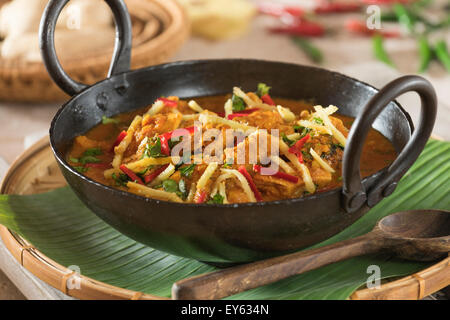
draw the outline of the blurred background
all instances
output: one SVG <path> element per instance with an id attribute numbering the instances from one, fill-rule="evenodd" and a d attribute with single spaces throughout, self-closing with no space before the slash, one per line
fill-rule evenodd
<path id="1" fill-rule="evenodd" d="M 132 69 L 171 61 L 219 58 L 255 58 L 319 66 L 349 75 L 379 88 L 395 78 L 405 74 L 420 74 L 432 82 L 438 94 L 439 109 L 434 135 L 446 140 L 450 139 L 450 0 L 270 0 L 125 0 L 132 18 L 133 30 Z M 55 86 L 48 76 L 40 56 L 37 34 L 41 15 L 48 0 L 0 0 L 0 179 L 14 159 L 25 149 L 47 134 L 51 119 L 61 105 L 68 97 Z M 71 0 L 61 15 L 57 25 L 56 40 L 57 53 L 65 70 L 76 80 L 91 84 L 105 78 L 114 44 L 114 23 L 108 7 L 102 0 Z M 407 94 L 398 99 L 415 120 L 419 112 L 419 102 L 415 94 Z M 0 289 L 9 287 L 0 274 Z"/>

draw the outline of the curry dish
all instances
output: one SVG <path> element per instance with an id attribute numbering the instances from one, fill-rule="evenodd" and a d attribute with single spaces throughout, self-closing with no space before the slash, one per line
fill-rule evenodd
<path id="1" fill-rule="evenodd" d="M 67 161 L 72 167 L 86 176 L 103 184 L 154 199 L 187 203 L 227 204 L 296 198 L 332 189 L 341 186 L 342 161 L 348 133 L 353 119 L 337 114 L 338 108 L 332 105 L 325 107 L 294 100 L 272 98 L 269 93 L 270 87 L 260 82 L 255 92 L 244 92 L 236 86 L 231 95 L 206 97 L 184 101 L 175 96 L 159 98 L 150 106 L 140 110 L 110 118 L 103 117 L 103 122 L 84 135 L 76 137 L 67 155 Z M 363 177 L 369 176 L 390 164 L 397 156 L 390 142 L 378 132 L 372 129 L 364 146 L 361 162 L 361 172 Z"/>

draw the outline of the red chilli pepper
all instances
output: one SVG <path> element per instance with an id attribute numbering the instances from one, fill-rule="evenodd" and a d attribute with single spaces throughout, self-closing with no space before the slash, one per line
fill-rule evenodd
<path id="1" fill-rule="evenodd" d="M 165 170 L 169 165 L 170 164 L 166 164 L 152 172 L 152 173 L 145 176 L 144 179 L 145 183 L 147 184 L 151 182 Z"/>
<path id="2" fill-rule="evenodd" d="M 239 113 L 244 114 L 250 114 L 252 113 L 261 110 L 258 108 L 248 108 L 246 109 L 245 109 L 239 112 Z"/>
<path id="3" fill-rule="evenodd" d="M 254 182 L 252 178 L 248 172 L 247 171 L 244 165 L 241 165 L 238 170 L 246 179 L 249 184 L 250 187 L 254 194 L 257 201 L 263 201 L 262 195 L 261 195 Z"/>
<path id="4" fill-rule="evenodd" d="M 166 136 L 162 135 L 161 137 L 160 135 L 161 149 L 161 153 L 167 156 L 171 155 L 170 154 L 170 148 L 168 144 L 168 140 Z"/>
<path id="5" fill-rule="evenodd" d="M 235 118 L 236 117 L 243 117 L 247 116 L 252 113 L 257 111 L 261 109 L 258 108 L 248 108 L 243 110 L 238 113 L 234 113 L 227 116 L 227 119 L 231 120 Z"/>
<path id="6" fill-rule="evenodd" d="M 352 12 L 359 11 L 362 7 L 360 3 L 335 3 L 329 2 L 327 3 L 323 3 L 317 6 L 313 11 L 317 14 L 340 13 Z"/>
<path id="7" fill-rule="evenodd" d="M 202 190 L 198 193 L 198 196 L 196 198 L 195 203 L 200 204 L 200 203 L 204 203 L 206 199 L 207 193 L 206 195 L 206 191 Z"/>
<path id="8" fill-rule="evenodd" d="M 198 130 L 199 129 L 195 126 L 190 127 L 184 128 L 179 129 L 160 135 L 160 138 L 164 137 L 167 140 L 169 140 L 176 137 L 183 136 L 183 134 L 181 131 L 181 129 L 187 130 L 189 134 L 193 134 L 194 132 Z"/>
<path id="9" fill-rule="evenodd" d="M 180 137 L 178 136 L 183 136 L 183 132 L 179 129 L 175 130 L 167 133 L 165 133 L 159 136 L 161 143 L 161 153 L 167 156 L 171 155 L 170 154 L 170 148 L 168 142 L 171 138 Z M 186 128 L 182 128 L 182 129 L 187 130 L 189 134 L 193 134 L 194 132 L 198 130 L 198 128 L 194 126 Z"/>
<path id="10" fill-rule="evenodd" d="M 178 106 L 178 102 L 176 101 L 171 100 L 166 98 L 158 98 L 157 101 L 161 101 L 165 104 L 163 105 L 174 108 Z"/>
<path id="11" fill-rule="evenodd" d="M 279 171 L 274 174 L 270 176 L 272 176 L 294 183 L 298 183 L 299 178 L 295 176 L 282 172 Z M 261 166 L 259 165 L 254 165 L 253 168 L 254 171 L 258 173 L 261 173 Z"/>
<path id="12" fill-rule="evenodd" d="M 308 133 L 306 136 L 296 142 L 293 146 L 289 148 L 289 152 L 296 155 L 301 164 L 302 162 L 303 164 L 303 155 L 301 151 L 301 149 L 308 140 L 309 140 L 310 136 Z"/>
<path id="13" fill-rule="evenodd" d="M 144 184 L 141 178 L 137 176 L 134 172 L 129 169 L 124 165 L 122 165 L 119 167 L 121 171 L 129 177 L 133 181 L 135 181 L 140 184 L 144 185 Z"/>
<path id="14" fill-rule="evenodd" d="M 114 148 L 120 144 L 123 139 L 127 136 L 127 132 L 125 130 L 121 132 L 116 139 L 111 149 L 111 152 L 114 152 Z"/>
<path id="15" fill-rule="evenodd" d="M 111 165 L 106 163 L 88 163 L 83 166 L 86 168 L 97 168 L 106 169 L 110 167 L 111 167 Z"/>
<path id="16" fill-rule="evenodd" d="M 301 7 L 293 6 L 286 6 L 278 4 L 270 3 L 263 3 L 259 5 L 258 4 L 258 8 L 260 13 L 270 15 L 276 17 L 280 17 L 286 15 L 290 15 L 295 17 L 299 17 L 303 16 L 305 12 Z"/>
<path id="17" fill-rule="evenodd" d="M 301 36 L 316 37 L 321 36 L 326 32 L 323 26 L 317 23 L 309 21 L 302 19 L 298 19 L 293 23 L 285 26 L 269 28 L 269 32 L 275 33 L 293 35 Z"/>
<path id="18" fill-rule="evenodd" d="M 267 95 L 263 95 L 261 98 L 262 101 L 267 104 L 270 105 L 274 106 L 275 104 L 273 100 L 272 99 L 269 94 L 265 94 Z"/>
<path id="19" fill-rule="evenodd" d="M 382 31 L 375 29 L 369 29 L 365 23 L 361 21 L 353 19 L 351 19 L 347 21 L 346 26 L 347 30 L 367 36 L 372 36 L 376 34 L 379 34 L 387 38 L 396 38 L 400 37 L 400 33 L 396 31 Z"/>

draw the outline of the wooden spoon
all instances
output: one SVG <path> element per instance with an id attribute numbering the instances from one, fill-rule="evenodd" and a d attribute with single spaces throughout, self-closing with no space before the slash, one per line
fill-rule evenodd
<path id="1" fill-rule="evenodd" d="M 439 259 L 450 252 L 450 211 L 426 210 L 415 210 L 396 213 L 388 216 L 379 221 L 371 232 L 359 237 L 347 240 L 323 247 L 259 261 L 189 278 L 176 282 L 172 288 L 172 299 L 220 299 L 244 291 L 271 283 L 321 267 L 332 263 L 358 256 L 383 251 L 388 251 L 403 259 L 419 261 L 429 261 Z"/>

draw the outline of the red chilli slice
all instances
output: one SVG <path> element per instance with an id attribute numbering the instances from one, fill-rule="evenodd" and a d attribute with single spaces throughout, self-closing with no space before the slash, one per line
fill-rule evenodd
<path id="1" fill-rule="evenodd" d="M 382 31 L 374 29 L 369 29 L 366 24 L 366 23 L 355 19 L 351 19 L 346 22 L 346 27 L 349 31 L 363 35 L 368 36 L 372 36 L 376 34 L 379 34 L 387 38 L 396 38 L 400 37 L 400 33 L 396 31 Z"/>
<path id="2" fill-rule="evenodd" d="M 269 31 L 273 33 L 293 35 L 300 36 L 315 37 L 319 37 L 325 34 L 325 28 L 321 25 L 317 23 L 308 20 L 298 19 L 298 20 L 288 25 L 281 26 L 279 27 L 275 27 L 269 28 Z"/>
<path id="3" fill-rule="evenodd" d="M 147 184 L 151 182 L 165 170 L 169 165 L 170 164 L 166 164 L 152 172 L 152 173 L 145 176 L 144 179 L 145 183 Z"/>
<path id="4" fill-rule="evenodd" d="M 270 105 L 274 106 L 275 104 L 273 100 L 272 99 L 269 94 L 265 94 L 267 95 L 263 95 L 261 98 L 262 101 L 267 104 Z"/>
<path id="5" fill-rule="evenodd" d="M 246 179 L 249 184 L 250 187 L 254 194 L 256 199 L 258 202 L 263 201 L 262 195 L 261 195 L 254 182 L 252 178 L 245 168 L 245 166 L 241 165 L 238 170 Z"/>
<path id="6" fill-rule="evenodd" d="M 187 130 L 190 133 L 188 134 L 192 134 L 198 130 L 199 129 L 195 126 L 191 126 L 193 127 L 182 128 L 169 132 L 160 135 L 160 138 L 164 137 L 165 139 L 169 140 L 176 137 L 183 136 L 181 129 Z"/>
<path id="7" fill-rule="evenodd" d="M 129 169 L 124 165 L 122 165 L 119 167 L 121 171 L 129 177 L 133 181 L 135 181 L 140 184 L 144 185 L 144 184 L 141 178 L 137 176 L 134 172 Z"/>
<path id="8" fill-rule="evenodd" d="M 121 132 L 116 139 L 111 149 L 111 152 L 114 152 L 114 148 L 120 144 L 127 135 L 127 133 L 125 130 Z"/>
<path id="9" fill-rule="evenodd" d="M 244 114 L 250 114 L 252 113 L 260 110 L 260 108 L 249 108 L 239 111 L 239 113 Z"/>
<path id="10" fill-rule="evenodd" d="M 353 12 L 361 10 L 362 6 L 361 3 L 355 3 L 357 2 L 353 3 L 322 3 L 317 6 L 314 10 L 315 13 L 319 14 L 338 13 L 342 13 Z"/>
<path id="11" fill-rule="evenodd" d="M 272 176 L 285 180 L 289 182 L 298 183 L 299 178 L 295 176 L 282 172 L 279 171 L 274 174 L 270 176 Z M 253 168 L 254 171 L 258 173 L 261 173 L 261 166 L 259 165 L 254 165 Z"/>
<path id="12" fill-rule="evenodd" d="M 205 202 L 207 194 L 206 191 L 202 190 L 198 193 L 197 194 L 198 196 L 196 198 L 195 203 L 200 204 Z"/>
<path id="13" fill-rule="evenodd" d="M 169 140 L 176 137 L 183 136 L 183 133 L 181 129 L 187 130 L 189 134 L 192 134 L 199 129 L 195 125 L 191 127 L 186 128 L 182 128 L 166 133 L 165 133 L 159 136 L 161 143 L 161 153 L 167 156 L 171 155 L 170 154 L 170 148 L 168 144 Z"/>
<path id="14" fill-rule="evenodd" d="M 293 146 L 289 148 L 289 152 L 296 155 L 300 163 L 304 163 L 303 156 L 301 149 L 304 145 L 310 138 L 310 136 L 308 133 L 306 136 L 296 142 Z"/>
<path id="15" fill-rule="evenodd" d="M 171 100 L 166 98 L 158 98 L 157 101 L 161 101 L 165 104 L 164 105 L 169 107 L 176 108 L 178 106 L 178 102 L 176 101 Z"/>
<path id="16" fill-rule="evenodd" d="M 245 109 L 237 113 L 235 113 L 228 115 L 227 119 L 231 120 L 237 117 L 244 117 L 257 111 L 261 109 L 258 108 L 247 108 L 249 109 Z"/>
<path id="17" fill-rule="evenodd" d="M 268 3 L 262 3 L 257 5 L 258 8 L 260 13 L 270 15 L 276 17 L 281 17 L 286 15 L 290 15 L 294 17 L 299 17 L 303 16 L 305 12 L 304 9 L 298 6 L 285 6 L 280 4 Z"/>
<path id="18" fill-rule="evenodd" d="M 171 155 L 170 154 L 170 148 L 168 144 L 168 140 L 165 135 L 161 136 L 160 135 L 161 149 L 161 153 L 167 156 Z"/>

